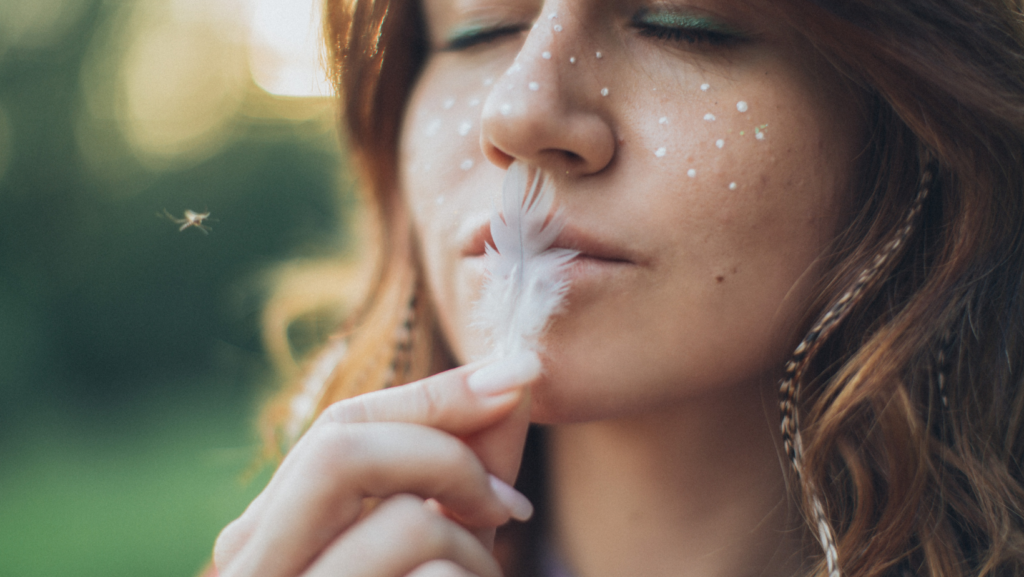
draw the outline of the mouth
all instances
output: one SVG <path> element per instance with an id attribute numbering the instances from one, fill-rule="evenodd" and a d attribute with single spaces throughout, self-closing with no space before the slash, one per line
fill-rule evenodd
<path id="1" fill-rule="evenodd" d="M 598 261 L 617 264 L 637 264 L 637 259 L 627 250 L 597 238 L 570 224 L 566 224 L 562 231 L 556 238 L 550 248 L 561 248 L 574 250 L 579 253 L 574 260 L 579 261 Z M 461 244 L 463 257 L 480 257 L 485 254 L 487 245 L 494 247 L 494 241 L 491 232 L 489 220 L 473 229 Z"/>

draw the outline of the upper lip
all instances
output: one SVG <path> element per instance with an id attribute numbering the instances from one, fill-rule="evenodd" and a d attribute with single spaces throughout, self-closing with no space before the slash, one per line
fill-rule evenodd
<path id="1" fill-rule="evenodd" d="M 625 249 L 606 242 L 571 224 L 567 223 L 549 248 L 564 248 L 578 251 L 583 257 L 616 262 L 631 263 L 637 262 L 632 255 Z M 462 245 L 462 253 L 463 257 L 481 256 L 485 254 L 485 245 L 494 245 L 489 220 L 475 229 Z"/>

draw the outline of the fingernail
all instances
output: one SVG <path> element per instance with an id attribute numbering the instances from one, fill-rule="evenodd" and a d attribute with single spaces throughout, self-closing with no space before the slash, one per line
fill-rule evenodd
<path id="1" fill-rule="evenodd" d="M 526 521 L 533 515 L 534 509 L 532 504 L 526 497 L 511 486 L 494 476 L 490 474 L 490 486 L 500 502 L 507 507 L 512 518 L 521 521 Z"/>
<path id="2" fill-rule="evenodd" d="M 467 383 L 471 390 L 479 396 L 496 396 L 509 391 L 533 380 L 539 376 L 541 371 L 541 363 L 536 353 L 532 351 L 526 351 L 515 355 L 500 359 L 478 370 L 469 376 Z"/>

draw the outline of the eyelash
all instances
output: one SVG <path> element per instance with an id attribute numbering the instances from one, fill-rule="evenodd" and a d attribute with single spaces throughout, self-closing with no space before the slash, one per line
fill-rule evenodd
<path id="1" fill-rule="evenodd" d="M 740 42 L 743 38 L 736 34 L 701 27 L 671 26 L 666 26 L 634 19 L 631 25 L 643 36 L 664 41 L 680 43 L 685 42 L 691 45 L 704 45 L 710 47 L 726 46 Z M 527 30 L 528 26 L 524 25 L 513 25 L 480 30 L 480 31 L 456 36 L 448 41 L 443 50 L 448 51 L 459 51 L 466 50 L 498 40 L 504 37 L 515 35 Z"/>
<path id="2" fill-rule="evenodd" d="M 457 36 L 449 40 L 443 49 L 446 51 L 456 51 L 465 50 L 497 40 L 507 36 L 515 35 L 527 29 L 527 27 L 522 25 L 507 26 L 481 30 L 482 31 Z"/>
<path id="3" fill-rule="evenodd" d="M 692 45 L 706 45 L 712 47 L 732 45 L 740 41 L 739 37 L 730 34 L 698 28 L 686 28 L 668 27 L 642 22 L 634 22 L 633 27 L 643 36 L 665 41 L 680 42 L 686 42 Z"/>

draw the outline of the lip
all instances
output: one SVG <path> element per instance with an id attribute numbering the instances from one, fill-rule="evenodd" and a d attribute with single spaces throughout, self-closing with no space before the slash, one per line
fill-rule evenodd
<path id="1" fill-rule="evenodd" d="M 628 250 L 605 241 L 594 236 L 571 224 L 566 224 L 550 248 L 562 248 L 574 250 L 580 253 L 574 260 L 581 261 L 603 262 L 610 264 L 637 264 L 637 260 Z M 472 230 L 462 243 L 462 257 L 479 257 L 484 256 L 487 244 L 493 246 L 489 220 Z"/>

